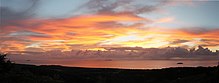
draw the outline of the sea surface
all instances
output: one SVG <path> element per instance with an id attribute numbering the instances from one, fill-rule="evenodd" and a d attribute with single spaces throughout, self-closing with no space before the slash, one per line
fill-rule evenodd
<path id="1" fill-rule="evenodd" d="M 217 66 L 219 60 L 70 60 L 62 59 L 58 59 L 56 60 L 18 60 L 14 62 L 24 64 L 44 65 L 58 65 L 72 67 L 77 67 L 94 68 L 112 68 L 129 69 L 159 69 L 173 67 L 196 67 L 203 66 L 201 67 Z"/>

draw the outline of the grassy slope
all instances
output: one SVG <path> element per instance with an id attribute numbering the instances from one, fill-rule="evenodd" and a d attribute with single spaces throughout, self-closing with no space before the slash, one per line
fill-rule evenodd
<path id="1" fill-rule="evenodd" d="M 180 68 L 168 68 L 164 69 L 146 70 L 141 70 L 119 69 L 113 69 L 85 68 L 68 67 L 56 66 L 38 66 L 30 65 L 14 64 L 11 69 L 6 71 L 2 73 L 0 73 L 0 83 L 17 83 L 15 82 L 24 83 L 219 83 L 218 80 L 219 75 L 218 71 L 218 67 L 202 67 L 192 68 L 188 67 Z"/>

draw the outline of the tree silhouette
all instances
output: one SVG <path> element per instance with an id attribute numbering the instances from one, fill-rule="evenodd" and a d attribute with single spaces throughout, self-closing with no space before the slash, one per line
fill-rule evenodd
<path id="1" fill-rule="evenodd" d="M 6 58 L 7 54 L 0 54 L 0 73 L 4 73 L 10 71 L 10 70 L 12 66 L 11 61 Z"/>
<path id="2" fill-rule="evenodd" d="M 0 61 L 1 65 L 2 63 L 6 63 L 6 55 L 8 54 L 0 54 Z"/>

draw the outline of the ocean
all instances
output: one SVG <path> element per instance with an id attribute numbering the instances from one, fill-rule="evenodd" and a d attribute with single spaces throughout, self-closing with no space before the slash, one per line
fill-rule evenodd
<path id="1" fill-rule="evenodd" d="M 25 64 L 42 65 L 58 65 L 72 67 L 77 67 L 94 68 L 111 68 L 128 69 L 159 69 L 173 67 L 196 67 L 203 66 L 201 67 L 217 66 L 219 60 L 177 60 L 179 59 L 173 60 L 79 60 L 61 59 L 55 59 L 53 60 L 15 60 L 16 63 Z"/>

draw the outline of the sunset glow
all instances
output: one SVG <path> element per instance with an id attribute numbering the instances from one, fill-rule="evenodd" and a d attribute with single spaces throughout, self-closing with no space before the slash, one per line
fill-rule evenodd
<path id="1" fill-rule="evenodd" d="M 0 83 L 84 83 L 172 83 L 219 83 L 218 77 L 219 61 L 219 0 L 0 0 Z"/>
<path id="2" fill-rule="evenodd" d="M 33 51 L 29 49 L 36 49 L 40 51 L 47 51 L 51 50 L 58 49 L 65 51 L 75 49 L 79 50 L 94 49 L 98 50 L 103 49 L 107 47 L 132 47 L 155 48 L 160 48 L 169 46 L 174 47 L 182 47 L 191 48 L 196 47 L 199 45 L 209 48 L 214 51 L 219 49 L 219 25 L 214 23 L 205 26 L 196 26 L 203 22 L 199 22 L 199 18 L 195 19 L 190 19 L 194 22 L 189 23 L 185 22 L 180 18 L 177 17 L 182 14 L 172 12 L 173 10 L 178 9 L 183 5 L 187 6 L 192 9 L 187 10 L 202 8 L 204 12 L 205 11 L 204 7 L 208 8 L 210 3 L 212 5 L 213 3 L 205 1 L 197 3 L 189 2 L 179 2 L 171 1 L 165 3 L 161 1 L 155 2 L 152 1 L 153 4 L 140 4 L 141 1 L 122 1 L 114 2 L 106 1 L 112 5 L 107 5 L 101 8 L 101 6 L 96 7 L 94 4 L 101 5 L 105 5 L 100 2 L 98 4 L 98 0 L 93 1 L 89 1 L 81 4 L 77 11 L 73 12 L 71 11 L 72 15 L 63 16 L 54 18 L 50 17 L 46 18 L 43 18 L 44 14 L 36 11 L 36 16 L 21 18 L 23 17 L 17 17 L 15 16 L 10 18 L 6 17 L 10 15 L 8 11 L 11 11 L 12 14 L 17 12 L 10 10 L 10 4 L 6 4 L 5 6 L 1 6 L 2 11 L 1 16 L 2 17 L 1 21 L 0 36 L 1 40 L 0 50 L 5 52 L 14 51 Z M 200 15 L 199 17 L 208 18 L 209 15 Z M 217 17 L 213 18 L 209 17 L 209 18 L 213 19 L 217 19 L 219 15 L 214 15 Z M 187 11 L 186 7 L 181 9 Z M 151 5 L 151 9 L 146 6 Z M 195 15 L 190 15 L 187 19 Z M 176 7 L 175 9 L 171 8 L 172 6 Z M 207 19 L 200 19 L 203 20 L 210 21 Z M 137 3 L 139 7 L 135 6 Z M 218 13 L 217 9 L 214 10 Z M 208 13 L 214 13 L 213 11 Z M 61 12 L 61 10 L 56 10 Z"/>

